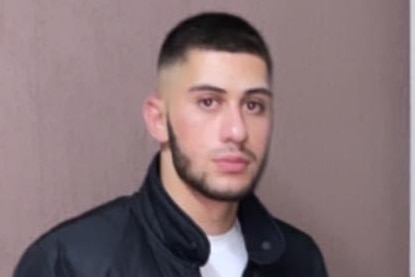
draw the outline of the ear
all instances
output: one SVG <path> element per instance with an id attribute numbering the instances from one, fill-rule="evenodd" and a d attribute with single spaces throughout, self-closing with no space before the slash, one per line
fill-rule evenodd
<path id="1" fill-rule="evenodd" d="M 165 105 L 162 99 L 155 95 L 152 95 L 145 100 L 142 111 L 148 132 L 160 143 L 164 143 L 168 141 L 167 125 L 166 116 Z"/>

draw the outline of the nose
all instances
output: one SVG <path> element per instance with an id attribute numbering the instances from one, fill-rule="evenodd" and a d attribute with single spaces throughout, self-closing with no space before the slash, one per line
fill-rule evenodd
<path id="1" fill-rule="evenodd" d="M 221 130 L 221 138 L 223 142 L 231 142 L 239 144 L 243 142 L 247 139 L 247 133 L 246 124 L 242 113 L 240 109 L 235 107 L 236 108 L 230 108 L 227 112 L 223 114 Z"/>

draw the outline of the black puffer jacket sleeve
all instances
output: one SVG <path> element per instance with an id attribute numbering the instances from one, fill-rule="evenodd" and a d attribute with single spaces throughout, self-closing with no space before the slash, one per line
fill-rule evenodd
<path id="1" fill-rule="evenodd" d="M 13 277 L 63 277 L 65 276 L 55 274 L 54 266 L 50 264 L 50 260 L 48 259 L 47 254 L 42 248 L 39 244 L 34 244 L 27 250 L 21 259 L 14 272 Z"/>

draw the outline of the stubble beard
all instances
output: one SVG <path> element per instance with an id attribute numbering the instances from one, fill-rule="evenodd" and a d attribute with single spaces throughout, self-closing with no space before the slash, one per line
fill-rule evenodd
<path id="1" fill-rule="evenodd" d="M 179 146 L 177 139 L 169 119 L 167 119 L 167 124 L 169 139 L 168 143 L 172 154 L 173 165 L 178 175 L 185 184 L 207 198 L 218 201 L 225 202 L 238 202 L 254 191 L 265 167 L 267 158 L 267 150 L 265 156 L 259 161 L 260 165 L 257 171 L 254 175 L 252 179 L 248 181 L 249 185 L 244 185 L 243 189 L 236 191 L 222 191 L 214 189 L 214 184 L 208 183 L 206 173 L 200 173 L 198 174 L 192 171 L 192 163 L 190 159 Z"/>

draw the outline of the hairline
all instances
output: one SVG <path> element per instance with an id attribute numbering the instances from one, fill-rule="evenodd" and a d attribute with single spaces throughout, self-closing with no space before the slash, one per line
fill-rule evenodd
<path id="1" fill-rule="evenodd" d="M 186 62 L 189 56 L 192 51 L 207 51 L 227 53 L 236 54 L 246 54 L 254 56 L 258 58 L 263 61 L 266 67 L 268 80 L 271 84 L 273 72 L 272 65 L 268 64 L 267 60 L 260 54 L 252 51 L 246 51 L 242 50 L 238 51 L 231 51 L 214 47 L 205 46 L 201 45 L 202 46 L 190 46 L 185 49 L 182 54 L 178 55 L 174 58 L 171 59 L 167 62 L 157 64 L 157 75 L 159 76 L 161 72 L 176 65 Z"/>

